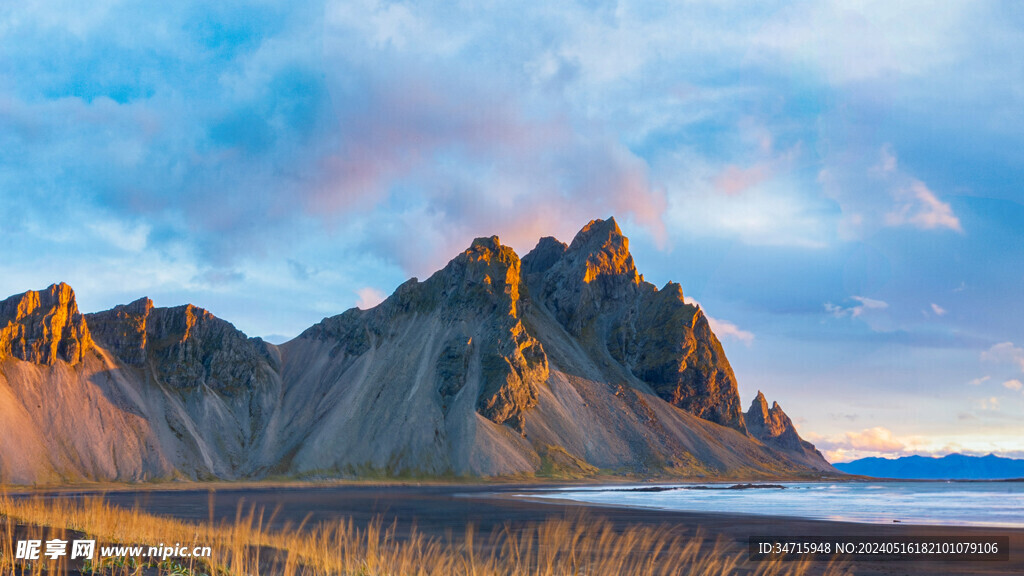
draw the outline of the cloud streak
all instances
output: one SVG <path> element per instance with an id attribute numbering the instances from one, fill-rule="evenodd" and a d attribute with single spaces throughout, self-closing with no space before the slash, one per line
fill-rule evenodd
<path id="1" fill-rule="evenodd" d="M 858 305 L 846 306 L 836 305 L 829 302 L 824 305 L 825 310 L 837 318 L 858 318 L 869 312 L 885 310 L 889 307 L 888 303 L 880 300 L 859 296 L 851 296 L 851 299 L 859 303 Z"/>
<path id="2" fill-rule="evenodd" d="M 908 188 L 897 191 L 896 195 L 898 199 L 897 204 L 892 211 L 886 214 L 885 220 L 887 225 L 898 226 L 910 225 L 925 230 L 933 230 L 943 228 L 958 232 L 964 232 L 960 222 L 948 203 L 940 201 L 930 189 L 920 181 L 913 181 Z"/>

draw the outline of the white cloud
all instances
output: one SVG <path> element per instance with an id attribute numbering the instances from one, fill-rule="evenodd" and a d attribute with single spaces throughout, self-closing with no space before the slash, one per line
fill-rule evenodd
<path id="1" fill-rule="evenodd" d="M 860 304 L 846 307 L 829 303 L 824 305 L 826 311 L 838 318 L 847 317 L 856 318 L 861 316 L 867 312 L 887 309 L 889 304 L 883 301 L 859 296 L 852 296 L 851 299 L 856 301 Z"/>
<path id="2" fill-rule="evenodd" d="M 1017 347 L 1011 342 L 1007 341 L 992 346 L 986 351 L 982 352 L 981 357 L 983 361 L 991 362 L 999 364 L 1009 364 L 1013 365 L 1024 372 L 1024 349 Z"/>
<path id="3" fill-rule="evenodd" d="M 755 337 L 753 333 L 749 331 L 743 330 L 731 322 L 716 319 L 709 316 L 708 320 L 714 333 L 721 338 L 729 338 L 738 340 L 750 346 Z"/>
<path id="4" fill-rule="evenodd" d="M 369 309 L 381 303 L 387 296 L 381 291 L 371 287 L 365 287 L 360 289 L 356 292 L 359 298 L 356 303 L 357 307 L 363 310 Z"/>
<path id="5" fill-rule="evenodd" d="M 932 302 L 931 307 L 932 311 L 938 316 L 944 316 L 948 311 L 937 304 L 933 303 Z"/>
<path id="6" fill-rule="evenodd" d="M 797 166 L 802 155 L 802 143 L 796 143 L 775 151 L 773 135 L 764 126 L 751 122 L 739 122 L 735 135 L 737 150 L 726 159 L 709 157 L 700 148 L 683 148 L 661 153 L 651 160 L 652 173 L 665 188 L 669 202 L 667 217 L 669 227 L 684 235 L 735 240 L 754 246 L 776 246 L 818 249 L 828 246 L 834 238 L 832 228 L 836 221 L 832 204 L 818 197 L 816 190 L 809 190 L 799 177 Z"/>
<path id="7" fill-rule="evenodd" d="M 982 398 L 977 401 L 978 406 L 981 410 L 988 411 L 993 411 L 998 410 L 1000 402 L 998 398 L 993 396 L 994 397 Z"/>
<path id="8" fill-rule="evenodd" d="M 1021 391 L 1024 386 L 1020 380 L 1016 379 L 1012 379 L 1004 382 L 1002 384 L 1006 389 L 1014 391 Z"/>
<path id="9" fill-rule="evenodd" d="M 890 226 L 900 226 L 909 225 L 920 229 L 931 230 L 943 228 L 959 232 L 964 232 L 959 220 L 948 203 L 943 202 L 922 182 L 915 180 L 906 188 L 896 191 L 897 204 L 885 217 L 886 224 Z"/>
<path id="10" fill-rule="evenodd" d="M 895 172 L 898 166 L 898 160 L 893 151 L 891 144 L 884 144 L 880 151 L 880 158 L 879 163 L 876 167 L 877 170 L 883 173 L 891 173 Z"/>
<path id="11" fill-rule="evenodd" d="M 990 380 L 992 378 L 986 375 L 982 377 L 976 378 L 967 383 L 972 386 L 978 386 Z"/>
<path id="12" fill-rule="evenodd" d="M 748 346 L 753 342 L 755 335 L 751 332 L 740 328 L 735 324 L 731 322 L 715 318 L 709 315 L 704 310 L 704 314 L 712 330 L 717 337 L 721 339 L 733 339 L 742 342 Z M 684 301 L 689 304 L 703 308 L 699 302 L 690 297 L 684 296 Z"/>
<path id="13" fill-rule="evenodd" d="M 89 223 L 85 225 L 99 238 L 119 249 L 130 252 L 142 252 L 146 247 L 151 227 L 145 224 L 137 224 L 133 225 L 115 220 L 103 220 Z"/>
<path id="14" fill-rule="evenodd" d="M 884 144 L 879 148 L 849 144 L 825 159 L 825 167 L 819 172 L 817 180 L 824 193 L 839 204 L 842 212 L 839 230 L 840 236 L 849 239 L 859 239 L 884 227 L 909 227 L 927 231 L 950 230 L 963 233 L 961 222 L 948 202 L 943 201 L 923 182 L 901 167 L 892 144 Z"/>
<path id="15" fill-rule="evenodd" d="M 757 32 L 755 39 L 766 51 L 773 49 L 793 60 L 819 69 L 833 82 L 838 84 L 855 83 L 898 76 L 917 77 L 963 56 L 955 50 L 961 40 L 967 40 L 964 24 L 973 10 L 971 2 L 947 2 L 937 5 L 926 2 L 901 2 L 897 4 L 870 0 L 857 2 L 828 1 L 807 3 L 793 3 L 768 25 Z"/>

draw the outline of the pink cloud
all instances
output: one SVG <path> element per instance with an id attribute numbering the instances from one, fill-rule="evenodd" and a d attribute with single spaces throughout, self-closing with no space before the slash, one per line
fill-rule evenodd
<path id="1" fill-rule="evenodd" d="M 753 187 L 768 179 L 772 173 L 772 169 L 766 163 L 759 163 L 752 166 L 745 168 L 732 164 L 726 166 L 714 179 L 715 188 L 726 195 L 733 196 L 737 195 L 748 189 Z"/>
<path id="2" fill-rule="evenodd" d="M 810 441 L 816 444 L 818 448 L 822 450 L 827 459 L 832 462 L 850 460 L 867 456 L 896 456 L 903 455 L 907 450 L 907 443 L 895 437 L 889 429 L 880 426 L 866 429 L 856 432 L 847 432 L 839 436 L 826 437 L 810 433 L 806 435 Z"/>
<path id="3" fill-rule="evenodd" d="M 433 272 L 470 243 L 474 237 L 496 235 L 522 255 L 534 246 L 539 237 L 553 235 L 567 242 L 588 220 L 612 216 L 645 232 L 663 249 L 669 239 L 663 216 L 668 207 L 665 191 L 651 182 L 649 165 L 614 138 L 593 126 L 572 124 L 559 114 L 529 115 L 521 102 L 468 83 L 447 82 L 441 77 L 412 73 L 400 84 L 377 81 L 363 107 L 341 117 L 337 130 L 340 145 L 323 159 L 316 184 L 296 197 L 309 216 L 324 221 L 332 230 L 354 225 L 368 231 L 365 248 L 394 260 L 408 273 L 419 276 Z"/>
<path id="4" fill-rule="evenodd" d="M 904 443 L 895 438 L 890 430 L 883 427 L 873 427 L 875 428 L 866 429 L 856 433 L 846 433 L 846 443 L 852 448 L 858 450 L 877 452 L 895 452 L 903 450 L 905 447 Z"/>
<path id="5" fill-rule="evenodd" d="M 958 232 L 963 232 L 961 223 L 949 204 L 941 201 L 924 183 L 914 179 L 907 189 L 898 190 L 897 195 L 899 201 L 892 211 L 886 215 L 886 223 L 891 226 L 910 225 L 919 228 L 929 230 L 944 228 Z"/>
<path id="6" fill-rule="evenodd" d="M 365 310 L 372 308 L 381 303 L 387 296 L 380 290 L 370 287 L 365 287 L 356 291 L 358 298 L 356 303 L 356 307 Z"/>

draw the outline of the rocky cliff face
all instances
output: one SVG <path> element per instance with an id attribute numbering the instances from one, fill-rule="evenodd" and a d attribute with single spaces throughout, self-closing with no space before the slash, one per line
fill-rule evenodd
<path id="1" fill-rule="evenodd" d="M 0 360 L 11 357 L 38 364 L 51 365 L 59 359 L 71 364 L 80 363 L 92 344 L 91 336 L 83 317 L 78 310 L 72 289 L 67 284 L 59 283 L 41 291 L 31 291 L 8 298 L 0 303 Z"/>
<path id="2" fill-rule="evenodd" d="M 536 474 L 571 477 L 598 473 L 682 477 L 764 477 L 835 472 L 799 435 L 778 406 L 768 409 L 762 395 L 745 417 L 740 411 L 735 376 L 701 309 L 684 303 L 680 286 L 671 282 L 660 290 L 643 280 L 615 221 L 591 221 L 569 245 L 546 237 L 522 260 L 496 237 L 480 238 L 426 281 L 410 279 L 373 310 L 353 310 L 325 319 L 280 348 L 246 336 L 228 323 L 193 305 L 158 309 L 146 298 L 83 318 L 68 287 L 60 285 L 0 302 L 0 439 L 0 480 L 22 482 L 74 478 L 115 480 L 164 478 L 323 477 L 374 475 L 483 475 Z"/>
<path id="3" fill-rule="evenodd" d="M 274 372 L 276 360 L 268 345 L 258 338 L 249 338 L 229 323 L 200 308 L 190 305 L 168 308 L 154 308 L 151 300 L 143 298 L 126 305 L 118 306 L 111 310 L 85 316 L 95 339 L 126 364 L 136 366 L 149 365 L 160 381 L 172 387 L 185 390 L 206 387 L 228 394 L 258 387 L 268 374 Z"/>
<path id="4" fill-rule="evenodd" d="M 581 230 L 568 247 L 550 238 L 544 239 L 523 259 L 532 292 L 541 305 L 546 306 L 565 328 L 598 354 L 610 356 L 651 387 L 662 399 L 701 418 L 745 432 L 745 426 L 735 377 L 718 340 L 712 332 L 705 316 L 697 307 L 684 303 L 681 286 L 670 282 L 660 291 L 638 274 L 625 237 L 611 217 L 608 221 L 594 220 Z"/>

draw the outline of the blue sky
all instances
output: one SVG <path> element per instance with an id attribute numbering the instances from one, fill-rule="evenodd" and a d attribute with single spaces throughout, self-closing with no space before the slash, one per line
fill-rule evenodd
<path id="1" fill-rule="evenodd" d="M 1024 9 L 1012 2 L 765 2 L 585 2 L 526 7 L 513 2 L 274 2 L 152 3 L 97 0 L 93 2 L 24 2 L 0 7 L 0 295 L 66 281 L 75 288 L 83 311 L 101 310 L 148 294 L 159 306 L 195 302 L 255 336 L 292 336 L 324 316 L 377 301 L 409 276 L 426 277 L 478 236 L 497 234 L 523 255 L 544 234 L 567 240 L 591 218 L 617 216 L 646 278 L 660 285 L 673 279 L 714 318 L 747 403 L 759 388 L 793 415 L 801 431 L 835 458 L 949 451 L 1024 455 L 1024 310 L 1018 303 L 1024 283 Z"/>

